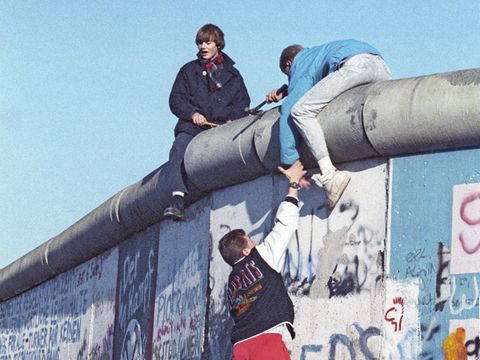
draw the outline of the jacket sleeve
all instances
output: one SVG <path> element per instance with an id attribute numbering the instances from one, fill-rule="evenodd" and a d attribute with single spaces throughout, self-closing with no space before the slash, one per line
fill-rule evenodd
<path id="1" fill-rule="evenodd" d="M 278 272 L 282 270 L 284 263 L 286 250 L 290 240 L 298 228 L 299 212 L 299 207 L 288 201 L 283 201 L 280 205 L 277 212 L 274 227 L 261 244 L 256 247 L 261 256 L 269 265 L 271 267 Z"/>
<path id="2" fill-rule="evenodd" d="M 297 148 L 297 143 L 300 138 L 300 134 L 291 117 L 291 112 L 294 106 L 311 88 L 315 84 L 312 78 L 308 76 L 302 76 L 304 77 L 290 79 L 288 90 L 288 96 L 283 101 L 281 108 L 281 113 L 279 121 L 280 131 L 280 161 L 283 163 L 290 164 L 300 157 Z"/>
<path id="3" fill-rule="evenodd" d="M 180 119 L 187 120 L 191 120 L 192 114 L 198 111 L 197 107 L 193 105 L 189 92 L 188 85 L 188 81 L 186 73 L 182 67 L 177 76 L 172 87 L 169 99 L 169 103 L 171 111 L 175 115 Z"/>
<path id="4" fill-rule="evenodd" d="M 229 112 L 231 117 L 230 120 L 235 120 L 244 117 L 248 115 L 246 109 L 248 109 L 250 105 L 250 98 L 242 76 L 238 72 L 238 89 L 234 96 L 232 101 L 229 105 Z"/>

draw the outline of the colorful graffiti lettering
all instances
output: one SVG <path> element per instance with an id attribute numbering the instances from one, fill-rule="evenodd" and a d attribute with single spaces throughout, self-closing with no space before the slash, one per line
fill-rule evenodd
<path id="1" fill-rule="evenodd" d="M 446 360 L 467 360 L 467 350 L 465 346 L 465 340 L 466 336 L 465 333 L 465 329 L 461 328 L 457 328 L 455 332 L 448 335 L 444 341 L 442 347 L 444 358 Z"/>
<path id="2" fill-rule="evenodd" d="M 463 221 L 470 226 L 474 226 L 480 224 L 480 217 L 478 217 L 478 212 L 474 211 L 471 213 L 467 211 L 467 206 L 472 205 L 472 203 L 480 199 L 480 193 L 474 193 L 467 196 L 462 202 L 460 208 L 460 216 Z M 477 233 L 473 234 L 478 236 L 477 237 L 476 241 L 472 239 L 471 235 L 467 241 L 465 233 L 461 231 L 459 235 L 459 240 L 461 244 L 464 251 L 468 254 L 473 254 L 477 252 L 480 248 L 480 238 Z M 477 215 L 476 219 L 472 217 L 472 213 Z"/>
<path id="3" fill-rule="evenodd" d="M 456 274 L 480 272 L 480 184 L 463 184 L 454 186 L 453 191 L 452 220 L 452 239 L 451 237 L 452 258 L 450 272 Z"/>

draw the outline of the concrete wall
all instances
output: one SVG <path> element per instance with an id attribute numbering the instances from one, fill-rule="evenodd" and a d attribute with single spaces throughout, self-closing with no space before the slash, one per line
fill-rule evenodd
<path id="1" fill-rule="evenodd" d="M 466 330 L 465 343 L 470 359 L 477 359 L 480 354 L 479 290 L 480 270 L 480 181 L 479 150 L 465 150 L 392 159 L 391 218 L 391 234 L 389 238 L 390 258 L 389 275 L 391 279 L 418 283 L 418 297 L 417 304 L 420 324 L 421 342 L 423 358 L 437 359 L 442 357 L 441 347 L 446 337 L 460 327 Z"/>
<path id="2" fill-rule="evenodd" d="M 299 230 L 290 243 L 283 275 L 296 309 L 296 340 L 286 342 L 293 359 L 441 359 L 444 341 L 452 351 L 456 346 L 468 351 L 472 360 L 480 353 L 479 296 L 480 266 L 480 150 L 464 150 L 388 159 L 378 158 L 347 163 L 340 166 L 351 173 L 352 181 L 337 207 L 331 213 L 326 210 L 323 190 L 317 186 L 301 193 L 303 203 Z M 222 260 L 217 249 L 218 239 L 230 229 L 242 227 L 259 243 L 272 227 L 274 213 L 286 190 L 286 181 L 278 175 L 263 177 L 216 191 L 192 205 L 187 209 L 188 223 L 165 221 L 153 225 L 85 263 L 0 304 L 0 359 L 226 359 L 230 354 L 229 331 L 232 325 L 225 302 L 225 284 L 229 268 Z M 459 344 L 447 337 L 459 327 L 466 330 L 466 339 Z"/>

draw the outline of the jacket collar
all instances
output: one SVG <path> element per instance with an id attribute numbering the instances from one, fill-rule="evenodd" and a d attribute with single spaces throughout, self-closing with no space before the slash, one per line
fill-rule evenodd
<path id="1" fill-rule="evenodd" d="M 235 63 L 228 55 L 222 52 L 223 63 L 224 67 L 222 72 L 221 70 L 219 81 L 224 85 L 234 76 L 233 66 Z M 197 75 L 201 77 L 203 82 L 204 81 L 206 85 L 207 83 L 206 71 L 203 65 L 197 57 L 196 63 L 198 64 L 196 71 Z"/>

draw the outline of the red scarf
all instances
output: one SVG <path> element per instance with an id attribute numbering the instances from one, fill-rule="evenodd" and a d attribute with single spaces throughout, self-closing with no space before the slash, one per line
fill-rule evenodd
<path id="1" fill-rule="evenodd" d="M 223 60 L 223 58 L 221 54 L 219 53 L 217 57 L 214 59 L 210 61 L 205 64 L 205 68 L 206 70 L 210 70 L 213 66 L 215 64 L 222 64 Z"/>

